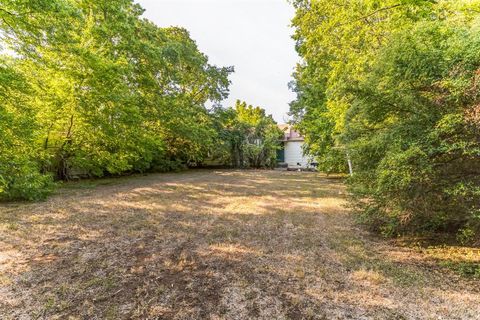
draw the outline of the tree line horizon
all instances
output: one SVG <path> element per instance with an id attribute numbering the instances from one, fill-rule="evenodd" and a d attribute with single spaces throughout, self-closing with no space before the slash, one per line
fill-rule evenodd
<path id="1" fill-rule="evenodd" d="M 99 177 L 132 173 L 173 171 L 213 159 L 234 167 L 274 168 L 281 133 L 275 121 L 261 108 L 239 101 L 228 109 L 218 104 L 229 95 L 229 76 L 235 68 L 213 66 L 199 49 L 187 30 L 177 27 L 161 28 L 141 16 L 144 10 L 132 0 L 4 0 L 0 6 L 0 136 L 0 200 L 43 199 L 51 193 L 57 181 L 67 180 L 76 175 Z M 449 233 L 465 244 L 480 237 L 480 1 L 426 0 L 289 0 L 296 12 L 292 22 L 296 50 L 302 59 L 296 67 L 290 87 L 298 97 L 289 105 L 292 123 L 305 137 L 306 153 L 315 157 L 321 171 L 329 173 L 347 173 L 350 165 L 353 173 L 347 180 L 351 203 L 360 220 L 388 237 L 408 233 Z"/>
<path id="2" fill-rule="evenodd" d="M 228 96 L 230 81 L 228 77 L 234 71 L 233 67 L 218 67 L 210 64 L 206 55 L 201 52 L 187 30 L 179 27 L 160 28 L 142 16 L 144 10 L 131 0 L 102 1 L 86 0 L 31 0 L 21 1 L 7 0 L 0 3 L 0 39 L 3 52 L 0 56 L 0 135 L 0 199 L 7 200 L 27 199 L 32 200 L 42 199 L 52 192 L 56 181 L 68 180 L 74 177 L 99 177 L 140 172 L 162 172 L 179 170 L 187 166 L 201 164 L 206 158 L 237 167 L 273 167 L 275 159 L 276 142 L 272 137 L 279 134 L 274 121 L 263 109 L 238 101 L 235 106 L 224 108 L 219 106 L 219 102 Z M 213 108 L 207 106 L 211 101 Z"/>

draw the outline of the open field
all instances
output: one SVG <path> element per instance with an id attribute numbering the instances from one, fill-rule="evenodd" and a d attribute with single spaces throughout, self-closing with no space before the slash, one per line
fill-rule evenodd
<path id="1" fill-rule="evenodd" d="M 191 171 L 178 174 L 162 174 L 67 184 L 45 203 L 0 204 L 0 319 L 399 319 L 480 319 L 480 281 L 456 274 L 449 266 L 473 266 L 480 263 L 479 251 L 475 249 L 409 246 L 374 237 L 356 224 L 345 205 L 345 189 L 341 182 L 315 173 L 260 171 Z"/>

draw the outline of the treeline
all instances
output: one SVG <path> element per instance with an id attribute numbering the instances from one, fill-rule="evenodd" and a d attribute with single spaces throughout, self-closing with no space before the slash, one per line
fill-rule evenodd
<path id="1" fill-rule="evenodd" d="M 228 96 L 230 67 L 219 68 L 208 63 L 208 59 L 198 48 L 184 28 L 160 28 L 141 17 L 143 9 L 131 0 L 5 0 L 0 3 L 0 150 L 0 199 L 36 199 L 44 197 L 52 190 L 54 180 L 66 180 L 76 177 L 97 177 L 135 172 L 174 170 L 188 165 L 201 163 L 218 149 L 220 134 L 216 127 L 218 117 L 205 106 L 219 102 Z"/>
<path id="2" fill-rule="evenodd" d="M 277 151 L 280 147 L 280 141 L 282 136 L 282 132 L 277 125 L 271 115 L 267 116 L 264 109 L 249 105 L 245 102 L 237 101 L 235 107 L 226 109 L 218 108 L 213 112 L 215 127 L 219 135 L 218 143 L 212 154 L 212 160 L 236 168 L 273 168 L 276 164 Z"/>
<path id="3" fill-rule="evenodd" d="M 310 152 L 316 155 L 324 171 L 346 171 L 348 158 L 353 166 L 353 175 L 349 181 L 354 204 L 362 219 L 376 229 L 387 235 L 409 232 L 455 232 L 461 241 L 470 241 L 480 234 L 480 1 L 432 0 L 295 0 L 296 16 L 293 21 L 298 52 L 304 60 L 297 67 L 293 87 L 299 96 L 291 106 L 291 112 L 299 128 L 306 136 Z"/>

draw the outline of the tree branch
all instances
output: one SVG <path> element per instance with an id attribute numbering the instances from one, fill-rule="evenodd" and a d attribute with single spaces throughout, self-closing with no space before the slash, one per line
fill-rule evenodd
<path id="1" fill-rule="evenodd" d="M 5 9 L 1 8 L 0 8 L 0 11 L 7 13 L 7 14 L 12 16 L 16 16 L 17 15 Z"/>
<path id="2" fill-rule="evenodd" d="M 362 20 L 364 20 L 381 12 L 390 10 L 404 5 L 405 4 L 396 4 L 394 5 L 378 9 L 366 15 L 345 23 L 340 24 L 335 27 L 340 27 L 346 25 Z"/>
<path id="3" fill-rule="evenodd" d="M 4 22 L 6 26 L 7 25 L 10 29 L 14 31 L 15 30 L 13 26 L 4 18 L 2 18 L 3 24 Z"/>

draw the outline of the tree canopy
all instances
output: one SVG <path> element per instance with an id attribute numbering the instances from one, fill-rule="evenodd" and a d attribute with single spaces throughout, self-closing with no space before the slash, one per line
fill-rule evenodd
<path id="1" fill-rule="evenodd" d="M 33 199 L 43 197 L 51 188 L 53 178 L 66 180 L 79 175 L 100 177 L 104 175 L 153 170 L 171 170 L 192 162 L 202 161 L 208 154 L 217 135 L 207 106 L 225 98 L 228 94 L 230 67 L 217 67 L 209 64 L 207 56 L 200 52 L 186 30 L 178 27 L 160 28 L 141 17 L 143 9 L 131 0 L 109 1 L 88 0 L 8 1 L 0 3 L 0 42 L 3 52 L 0 58 L 0 130 L 2 137 L 0 144 L 0 199 L 22 198 Z"/>
<path id="2" fill-rule="evenodd" d="M 253 167 L 254 168 L 273 168 L 276 164 L 276 152 L 280 147 L 280 138 L 282 133 L 273 119 L 271 115 L 267 116 L 264 109 L 250 105 L 245 102 L 237 101 L 234 107 L 225 109 L 219 108 L 214 111 L 214 116 L 220 142 L 214 150 L 213 157 L 223 162 L 237 168 Z"/>
<path id="3" fill-rule="evenodd" d="M 293 24 L 296 30 L 294 37 L 302 61 L 297 67 L 292 87 L 297 93 L 297 98 L 291 105 L 291 112 L 296 124 L 306 137 L 310 153 L 317 156 L 324 171 L 345 171 L 347 156 L 352 161 L 354 174 L 349 181 L 355 205 L 364 221 L 385 234 L 392 235 L 406 231 L 457 231 L 460 238 L 467 239 L 480 230 L 480 134 L 478 82 L 480 71 L 479 13 L 480 3 L 476 1 L 425 0 L 421 1 L 400 0 L 392 1 L 362 0 L 293 0 L 296 12 Z"/>

